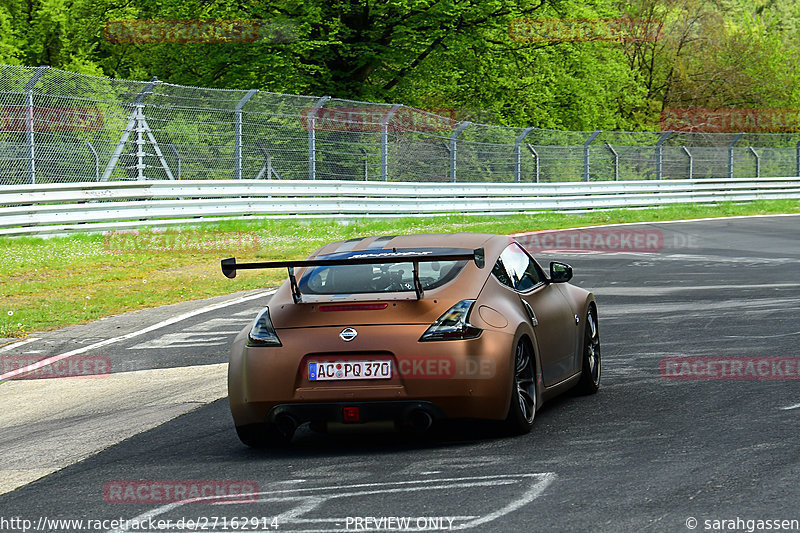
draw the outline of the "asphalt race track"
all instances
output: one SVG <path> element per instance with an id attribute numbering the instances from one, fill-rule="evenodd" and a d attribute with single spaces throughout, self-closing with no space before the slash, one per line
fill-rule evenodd
<path id="1" fill-rule="evenodd" d="M 0 531 L 22 531 L 23 520 L 41 531 L 276 531 L 298 532 L 420 530 L 615 532 L 748 531 L 748 527 L 779 530 L 778 520 L 800 520 L 800 384 L 796 359 L 800 336 L 800 218 L 792 215 L 613 227 L 602 230 L 606 245 L 630 231 L 659 236 L 653 249 L 620 252 L 590 244 L 581 248 L 552 240 L 563 250 L 536 253 L 541 264 L 558 257 L 575 267 L 575 284 L 595 290 L 599 308 L 603 371 L 600 393 L 586 397 L 568 395 L 544 405 L 529 436 L 497 437 L 492 425 L 459 425 L 422 437 L 390 433 L 321 435 L 301 428 L 290 450 L 253 451 L 238 443 L 225 400 L 226 344 L 269 298 L 268 293 L 256 292 L 134 313 L 36 336 L 30 341 L 0 348 L 2 356 L 45 357 L 75 352 L 75 356 L 106 358 L 113 373 L 89 379 L 12 380 L 0 385 L 0 451 Z M 114 488 L 129 487 L 134 480 L 154 484 L 198 482 L 243 482 L 259 491 L 256 496 L 184 503 L 164 500 L 117 504 Z M 55 527 L 53 519 L 83 519 L 83 526 Z M 114 523 L 135 518 L 145 522 Z"/>

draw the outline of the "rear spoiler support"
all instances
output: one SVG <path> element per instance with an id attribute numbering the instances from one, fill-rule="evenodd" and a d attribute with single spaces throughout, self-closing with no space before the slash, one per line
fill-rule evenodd
<path id="1" fill-rule="evenodd" d="M 482 269 L 485 265 L 485 253 L 484 248 L 478 248 L 470 252 L 445 253 L 441 254 L 425 254 L 409 252 L 385 251 L 377 251 L 350 258 L 334 259 L 318 259 L 291 261 L 279 261 L 244 263 L 237 263 L 234 257 L 221 260 L 221 268 L 224 275 L 229 278 L 236 278 L 237 270 L 275 268 L 287 268 L 291 291 L 294 303 L 300 303 L 302 300 L 294 269 L 303 267 L 401 263 L 411 263 L 413 267 L 413 282 L 415 294 L 418 300 L 424 296 L 423 288 L 419 276 L 419 263 L 425 262 L 469 260 L 474 261 L 477 267 Z"/>
<path id="2" fill-rule="evenodd" d="M 300 303 L 301 299 L 301 295 L 297 281 L 295 275 L 293 266 L 288 266 L 287 269 L 290 282 L 291 293 L 295 304 Z"/>

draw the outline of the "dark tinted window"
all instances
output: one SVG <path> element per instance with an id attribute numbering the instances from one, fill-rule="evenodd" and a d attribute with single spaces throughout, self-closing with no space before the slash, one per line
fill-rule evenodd
<path id="1" fill-rule="evenodd" d="M 319 266 L 308 269 L 298 282 L 301 293 L 308 294 L 342 294 L 414 291 L 413 264 L 399 261 L 391 263 L 359 265 Z M 419 277 L 423 290 L 434 289 L 454 279 L 465 265 L 466 261 L 419 262 Z M 357 257 L 366 253 L 362 252 L 350 252 L 346 253 L 328 255 L 324 258 L 338 258 Z M 420 252 L 442 253 L 441 249 L 425 249 Z"/>

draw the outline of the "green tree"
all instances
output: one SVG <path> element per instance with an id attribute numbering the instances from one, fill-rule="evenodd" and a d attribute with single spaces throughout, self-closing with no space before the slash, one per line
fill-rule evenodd
<path id="1" fill-rule="evenodd" d="M 0 6 L 0 63 L 11 64 L 19 64 L 23 55 L 22 51 L 19 47 L 20 44 L 18 36 L 14 30 L 14 22 L 8 9 L 4 6 Z"/>

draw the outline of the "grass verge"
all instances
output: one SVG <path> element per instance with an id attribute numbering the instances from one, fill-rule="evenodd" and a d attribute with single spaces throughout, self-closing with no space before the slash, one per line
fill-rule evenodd
<path id="1" fill-rule="evenodd" d="M 128 311 L 230 293 L 235 291 L 278 285 L 285 277 L 284 271 L 263 271 L 243 274 L 231 281 L 220 274 L 219 259 L 235 255 L 239 259 L 275 260 L 305 257 L 324 243 L 361 236 L 463 231 L 505 234 L 545 229 L 557 229 L 599 224 L 676 220 L 707 217 L 789 213 L 800 213 L 800 202 L 792 199 L 710 205 L 678 205 L 654 209 L 597 211 L 584 214 L 549 213 L 511 216 L 472 216 L 456 215 L 420 218 L 329 220 L 271 220 L 233 221 L 158 231 L 142 230 L 137 233 L 79 234 L 50 238 L 0 238 L 0 337 L 23 337 L 31 332 L 54 329 Z"/>

